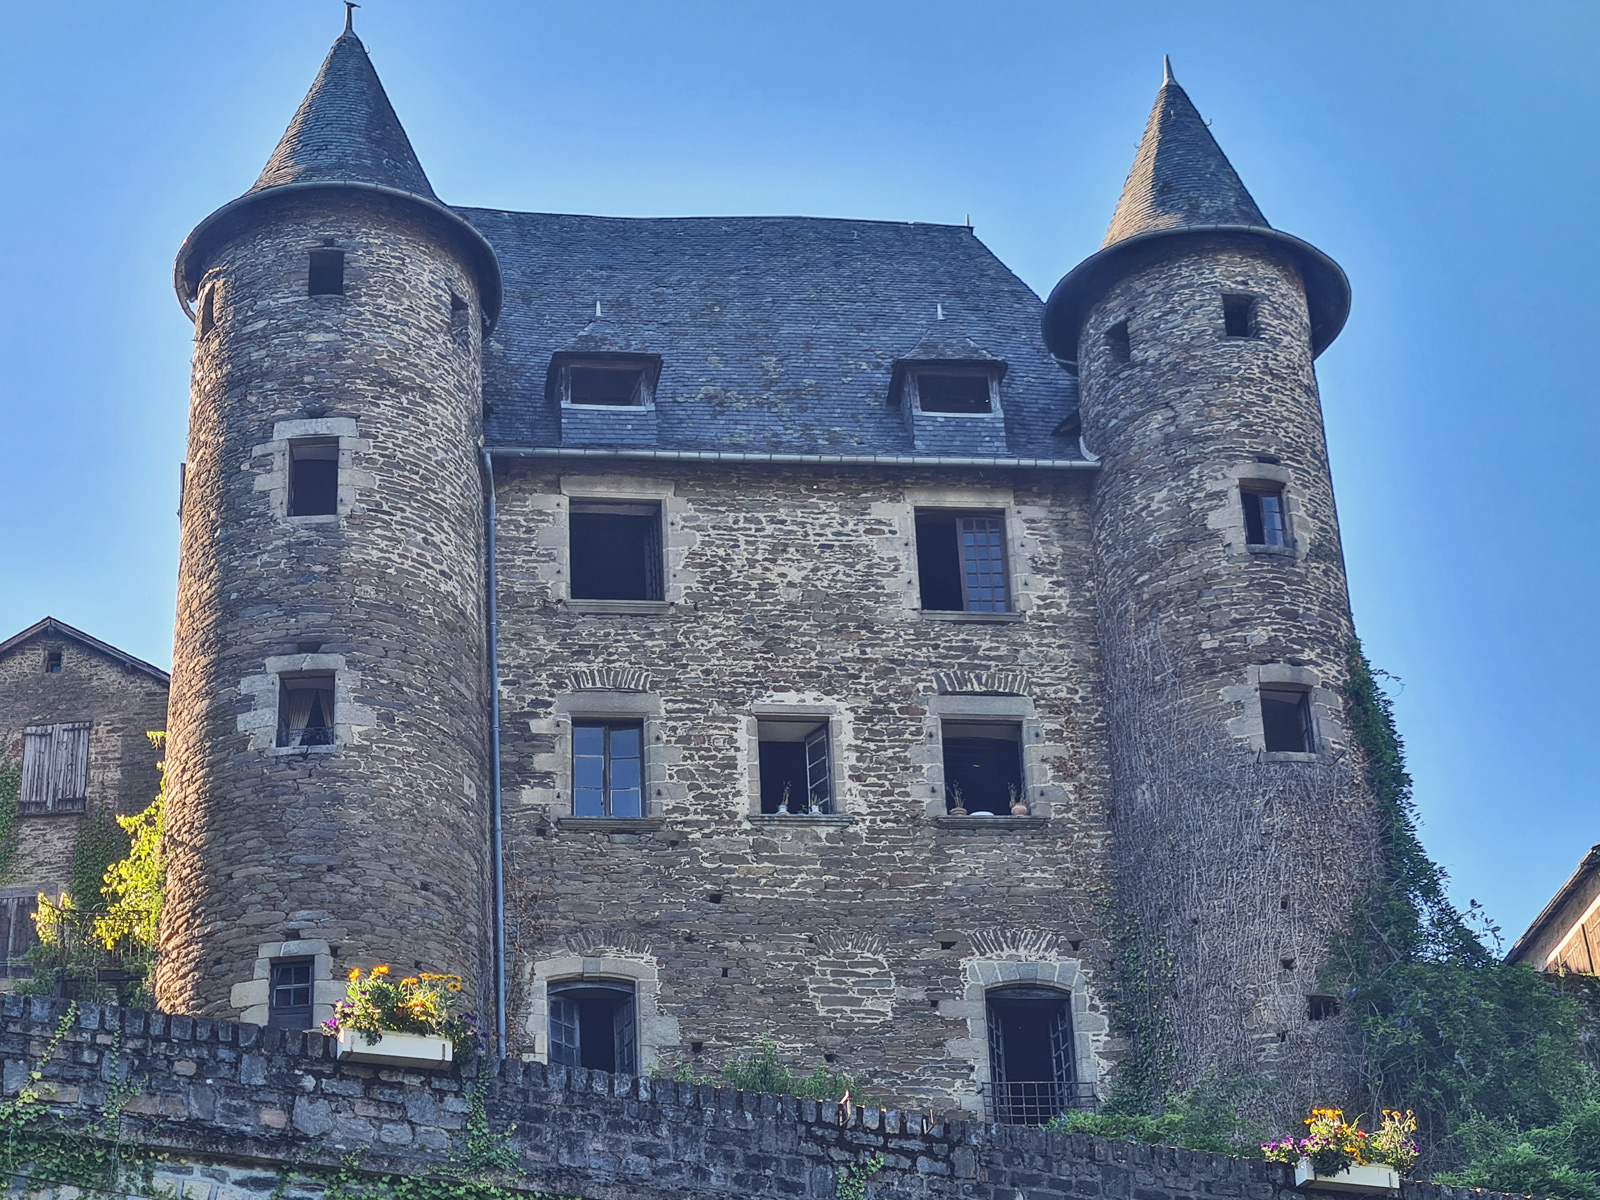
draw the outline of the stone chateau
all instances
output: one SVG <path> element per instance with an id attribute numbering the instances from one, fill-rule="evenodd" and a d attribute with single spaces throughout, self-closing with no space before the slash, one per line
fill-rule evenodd
<path id="1" fill-rule="evenodd" d="M 1105 1098 L 1140 1029 L 1165 1029 L 1180 1081 L 1210 1069 L 1278 1076 L 1292 1101 L 1338 1093 L 1350 1063 L 1337 1001 L 1316 986 L 1327 943 L 1372 868 L 1376 818 L 1344 726 L 1341 694 L 1352 627 L 1314 365 L 1346 320 L 1349 284 L 1323 252 L 1269 225 L 1169 68 L 1104 242 L 1041 301 L 965 227 L 806 218 L 618 219 L 450 206 L 435 195 L 359 39 L 347 24 L 255 185 L 202 220 L 178 252 L 174 283 L 196 338 L 172 679 L 50 619 L 0 644 L 0 746 L 21 758 L 25 876 L 6 903 L 14 959 L 32 893 L 61 886 L 71 825 L 97 806 L 142 807 L 156 780 L 144 729 L 168 729 L 170 877 L 155 989 L 165 1012 L 296 1030 L 323 1020 L 354 965 L 460 973 L 511 1060 L 632 1076 L 681 1065 L 706 1074 L 762 1036 L 790 1056 L 865 1074 L 889 1101 L 1023 1125 Z M 1115 991 L 1142 961 L 1152 1010 L 1144 1024 L 1113 1019 Z"/>

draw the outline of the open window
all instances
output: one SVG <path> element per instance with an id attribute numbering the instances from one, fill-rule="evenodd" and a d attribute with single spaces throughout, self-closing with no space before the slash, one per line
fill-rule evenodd
<path id="1" fill-rule="evenodd" d="M 811 719 L 764 719 L 757 722 L 761 812 L 766 813 L 823 814 L 834 812 L 834 784 L 828 721 Z"/>
<path id="2" fill-rule="evenodd" d="M 933 611 L 1004 612 L 1011 610 L 1005 547 L 1005 520 L 1002 512 L 966 512 L 944 509 L 917 509 L 915 516 L 917 560 L 921 608 Z"/>
<path id="3" fill-rule="evenodd" d="M 22 778 L 18 801 L 18 813 L 29 814 L 84 811 L 86 804 L 90 722 L 75 722 L 26 727 L 24 734 Z"/>
<path id="4" fill-rule="evenodd" d="M 1222 299 L 1225 335 L 1230 338 L 1247 338 L 1255 335 L 1255 320 L 1256 300 L 1254 296 L 1243 294 L 1223 294 Z"/>
<path id="5" fill-rule="evenodd" d="M 917 398 L 917 406 L 922 412 L 973 415 L 988 414 L 993 411 L 992 390 L 996 377 L 993 371 L 979 371 L 923 368 L 913 371 Z"/>
<path id="6" fill-rule="evenodd" d="M 268 998 L 268 1026 L 273 1028 L 296 1029 L 302 1030 L 312 1028 L 312 1010 L 314 959 L 307 957 L 273 961 L 270 970 L 270 988 Z"/>
<path id="7" fill-rule="evenodd" d="M 308 295 L 344 295 L 345 255 L 343 251 L 335 249 L 320 249 L 309 252 Z"/>
<path id="8" fill-rule="evenodd" d="M 197 337 L 204 338 L 215 328 L 215 300 L 216 288 L 213 286 L 205 290 L 201 298 L 200 307 L 197 319 Z"/>
<path id="9" fill-rule="evenodd" d="M 573 501 L 569 514 L 569 546 L 571 599 L 662 601 L 664 594 L 661 512 L 659 503 L 622 503 Z"/>
<path id="10" fill-rule="evenodd" d="M 1285 547 L 1289 544 L 1285 509 L 1283 486 L 1269 483 L 1247 483 L 1240 484 L 1240 494 L 1246 530 L 1246 545 Z"/>
<path id="11" fill-rule="evenodd" d="M 1027 806 L 1026 791 L 1023 775 L 1021 724 L 1005 722 L 977 722 L 946 720 L 941 723 L 941 735 L 947 811 L 954 815 L 976 814 L 1011 815 L 1016 805 Z"/>
<path id="12" fill-rule="evenodd" d="M 336 438 L 295 439 L 289 443 L 289 477 L 288 516 L 336 515 L 338 507 L 339 444 Z"/>
<path id="13" fill-rule="evenodd" d="M 991 1074 L 986 1096 L 991 1122 L 1040 1126 L 1076 1105 L 1078 1090 L 1075 1077 L 1070 994 L 1049 988 L 1019 986 L 990 989 L 985 996 Z"/>
<path id="14" fill-rule="evenodd" d="M 632 1075 L 638 1071 L 638 1045 L 635 995 L 632 983 L 585 979 L 548 985 L 549 1057 L 551 1064 Z"/>
<path id="15" fill-rule="evenodd" d="M 643 726 L 641 721 L 574 721 L 573 728 L 573 812 L 574 817 L 638 818 L 643 816 Z"/>
<path id="16" fill-rule="evenodd" d="M 45 660 L 45 674 L 61 674 L 63 667 L 63 652 L 59 649 L 51 649 L 46 651 Z"/>
<path id="17" fill-rule="evenodd" d="M 1314 753 L 1316 748 L 1309 692 L 1303 689 L 1276 688 L 1263 686 L 1260 691 L 1262 719 L 1266 752 L 1283 752 Z"/>
<path id="18" fill-rule="evenodd" d="M 1111 362 L 1115 365 L 1125 365 L 1131 362 L 1131 345 L 1128 321 L 1123 320 L 1109 327 L 1104 334 L 1105 341 Z"/>
<path id="19" fill-rule="evenodd" d="M 608 408 L 644 408 L 653 406 L 655 387 L 662 363 L 658 356 L 616 353 L 581 355 L 562 352 L 553 358 L 550 378 L 556 388 L 561 406 Z"/>
<path id="20" fill-rule="evenodd" d="M 334 676 L 332 672 L 307 672 L 279 676 L 279 699 L 276 746 L 287 748 L 298 748 L 335 744 Z"/>

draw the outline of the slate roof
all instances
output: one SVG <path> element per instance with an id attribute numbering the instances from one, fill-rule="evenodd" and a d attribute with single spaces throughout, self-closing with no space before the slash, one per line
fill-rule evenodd
<path id="1" fill-rule="evenodd" d="M 164 685 L 170 682 L 169 674 L 158 667 L 123 651 L 57 619 L 48 616 L 35 624 L 0 642 L 0 655 L 6 654 L 38 636 L 49 634 L 64 636 L 136 670 L 148 674 Z"/>
<path id="2" fill-rule="evenodd" d="M 792 217 L 612 218 L 457 208 L 496 250 L 505 280 L 506 300 L 497 329 L 484 348 L 486 434 L 491 446 L 572 447 L 579 422 L 571 422 L 563 444 L 559 404 L 545 389 L 552 354 L 581 346 L 588 336 L 662 358 L 656 394 L 654 447 L 672 450 L 850 454 L 911 454 L 914 442 L 905 414 L 889 403 L 892 365 L 948 331 L 1007 364 L 1001 392 L 1007 447 L 1017 457 L 1080 459 L 1077 439 L 1052 433 L 1077 411 L 1076 380 L 1050 358 L 1040 334 L 1041 301 L 965 227 Z"/>

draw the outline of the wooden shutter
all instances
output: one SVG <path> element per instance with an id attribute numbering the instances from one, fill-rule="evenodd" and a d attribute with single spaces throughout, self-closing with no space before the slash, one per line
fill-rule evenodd
<path id="1" fill-rule="evenodd" d="M 54 735 L 54 726 L 34 726 L 25 730 L 22 784 L 19 799 L 19 811 L 27 814 L 48 811 L 51 797 L 50 782 Z"/>
<path id="2" fill-rule="evenodd" d="M 85 722 L 59 725 L 55 727 L 55 744 L 53 753 L 52 774 L 54 783 L 51 807 L 59 811 L 81 810 L 85 807 L 87 784 L 90 724 Z"/>

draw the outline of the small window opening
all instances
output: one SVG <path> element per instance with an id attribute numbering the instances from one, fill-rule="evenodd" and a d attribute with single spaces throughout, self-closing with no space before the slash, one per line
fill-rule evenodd
<path id="1" fill-rule="evenodd" d="M 1124 320 L 1107 329 L 1104 336 L 1112 363 L 1116 365 L 1125 365 L 1131 363 L 1131 346 L 1128 321 Z"/>
<path id="2" fill-rule="evenodd" d="M 334 676 L 331 672 L 280 676 L 278 718 L 277 747 L 304 747 L 335 744 Z"/>
<path id="3" fill-rule="evenodd" d="M 1222 299 L 1226 337 L 1245 338 L 1255 336 L 1255 298 L 1249 295 L 1225 294 Z"/>
<path id="4" fill-rule="evenodd" d="M 986 1008 L 990 1062 L 990 1081 L 986 1097 L 992 1122 L 1038 1126 L 1079 1105 L 1081 1090 L 1075 1078 L 1070 996 L 1050 989 L 1031 987 L 1013 987 L 988 991 Z"/>
<path id="5" fill-rule="evenodd" d="M 1315 752 L 1309 691 L 1277 689 L 1263 687 L 1260 694 L 1265 742 L 1267 752 Z"/>
<path id="6" fill-rule="evenodd" d="M 323 295 L 344 295 L 345 254 L 341 250 L 311 250 L 309 257 L 308 294 L 312 296 Z"/>
<path id="7" fill-rule="evenodd" d="M 215 287 L 206 289 L 201 301 L 201 305 L 197 324 L 198 336 L 202 339 L 211 332 L 215 325 Z"/>
<path id="8" fill-rule="evenodd" d="M 339 447 L 336 439 L 309 439 L 290 442 L 289 450 L 289 482 L 288 515 L 293 516 L 336 515 L 338 506 L 338 469 Z"/>
<path id="9" fill-rule="evenodd" d="M 571 589 L 572 599 L 649 600 L 658 601 L 664 598 L 661 514 L 659 504 L 614 504 L 574 502 L 569 513 Z"/>
<path id="10" fill-rule="evenodd" d="M 763 720 L 758 722 L 758 764 L 762 813 L 821 814 L 833 812 L 833 788 L 828 721 Z"/>
<path id="11" fill-rule="evenodd" d="M 1318 994 L 1313 994 L 1307 996 L 1308 1008 L 1308 1018 L 1313 1021 L 1319 1021 L 1335 1017 L 1339 1014 L 1340 1008 L 1338 998 L 1332 995 Z"/>
<path id="12" fill-rule="evenodd" d="M 1284 957 L 1280 959 L 1280 965 L 1283 970 L 1291 970 L 1295 969 L 1296 961 L 1295 957 Z"/>
<path id="13" fill-rule="evenodd" d="M 269 1028 L 310 1029 L 312 1022 L 313 960 L 309 958 L 277 960 L 271 966 L 268 1012 L 268 1024 Z"/>
<path id="14" fill-rule="evenodd" d="M 577 405 L 624 406 L 640 406 L 644 404 L 643 382 L 645 373 L 642 367 L 571 365 L 569 369 L 569 403 Z"/>
<path id="15" fill-rule="evenodd" d="M 638 818 L 642 816 L 642 722 L 575 722 L 573 726 L 573 812 L 576 817 Z"/>
<path id="16" fill-rule="evenodd" d="M 550 985 L 548 993 L 550 1062 L 556 1065 L 625 1074 L 637 1073 L 637 1038 L 634 988 L 629 984 L 583 980 Z"/>
<path id="17" fill-rule="evenodd" d="M 925 412 L 968 414 L 986 414 L 992 411 L 990 377 L 985 373 L 917 372 L 916 381 L 919 408 Z"/>
<path id="18" fill-rule="evenodd" d="M 1022 770 L 1021 729 L 1016 723 L 944 721 L 941 727 L 945 788 L 947 811 L 955 815 L 985 813 L 1001 816 L 1011 814 L 1013 807 L 1026 804 Z"/>
<path id="19" fill-rule="evenodd" d="M 1245 522 L 1247 544 L 1283 547 L 1288 545 L 1283 489 L 1279 487 L 1246 484 L 1241 486 L 1240 493 Z"/>
<path id="20" fill-rule="evenodd" d="M 1010 611 L 1004 539 L 1004 516 L 1000 513 L 969 513 L 934 509 L 915 512 L 917 559 L 921 607 L 933 611 L 1003 612 Z"/>
<path id="21" fill-rule="evenodd" d="M 63 653 L 58 648 L 46 651 L 45 662 L 45 673 L 56 674 L 62 673 L 63 663 Z"/>

